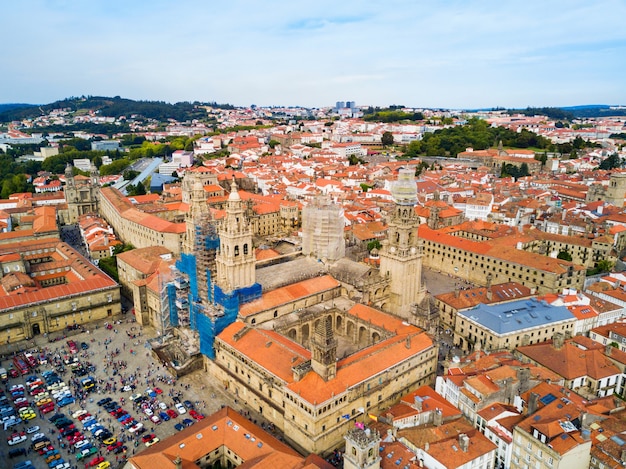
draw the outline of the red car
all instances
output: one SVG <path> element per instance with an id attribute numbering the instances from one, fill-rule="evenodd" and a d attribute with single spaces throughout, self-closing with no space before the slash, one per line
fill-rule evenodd
<path id="1" fill-rule="evenodd" d="M 91 414 L 90 413 L 86 413 L 81 415 L 78 417 L 78 420 L 82 422 L 85 419 L 91 416 Z"/>
<path id="2" fill-rule="evenodd" d="M 162 394 L 163 392 L 161 388 L 157 387 L 153 388 L 153 389 L 156 394 Z"/>
<path id="3" fill-rule="evenodd" d="M 84 435 L 79 433 L 79 434 L 74 435 L 68 440 L 68 444 L 73 445 L 78 442 L 84 440 L 85 436 Z"/>
<path id="4" fill-rule="evenodd" d="M 204 419 L 204 415 L 203 415 L 192 409 L 192 410 L 189 411 L 190 416 L 197 420 L 201 420 Z"/>
<path id="5" fill-rule="evenodd" d="M 48 451 L 52 451 L 54 450 L 54 446 L 50 445 L 46 446 L 45 446 L 39 450 L 38 451 L 39 454 L 42 455 L 48 452 Z"/>
<path id="6" fill-rule="evenodd" d="M 171 418 L 175 418 L 178 417 L 179 414 L 175 411 L 172 409 L 167 409 L 166 411 L 167 415 Z"/>
<path id="7" fill-rule="evenodd" d="M 118 441 L 113 444 L 108 446 L 107 447 L 107 451 L 112 452 L 110 451 L 114 451 L 117 448 L 123 445 L 121 441 Z"/>
<path id="8" fill-rule="evenodd" d="M 93 467 L 97 465 L 105 460 L 105 458 L 101 456 L 98 456 L 94 458 L 86 463 L 86 466 L 89 467 Z"/>
<path id="9" fill-rule="evenodd" d="M 155 438 L 156 435 L 154 433 L 150 433 L 152 434 L 149 434 L 142 436 L 142 442 L 144 442 L 144 443 L 151 440 Z"/>
<path id="10" fill-rule="evenodd" d="M 41 407 L 40 408 L 39 410 L 44 414 L 54 411 L 54 403 L 51 402 L 51 403 L 45 405 Z"/>
<path id="11" fill-rule="evenodd" d="M 72 340 L 68 340 L 67 343 L 68 346 L 71 353 L 73 354 L 78 353 L 78 347 L 76 343 Z"/>
<path id="12" fill-rule="evenodd" d="M 10 368 L 9 370 L 9 374 L 11 378 L 17 378 L 19 376 L 19 372 L 14 368 Z"/>

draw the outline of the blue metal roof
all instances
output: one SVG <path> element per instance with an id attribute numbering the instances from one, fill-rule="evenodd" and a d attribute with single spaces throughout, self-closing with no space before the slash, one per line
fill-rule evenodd
<path id="1" fill-rule="evenodd" d="M 534 328 L 565 320 L 570 320 L 574 318 L 571 312 L 564 306 L 553 306 L 544 301 L 524 299 L 505 303 L 489 305 L 480 304 L 472 309 L 459 312 L 460 316 L 467 318 L 500 335 L 504 335 L 527 329 Z"/>

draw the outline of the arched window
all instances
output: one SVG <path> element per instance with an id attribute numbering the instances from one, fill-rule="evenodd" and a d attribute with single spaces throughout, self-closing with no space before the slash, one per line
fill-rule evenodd
<path id="1" fill-rule="evenodd" d="M 234 247 L 234 255 L 236 258 L 239 254 L 239 247 L 240 246 L 236 245 Z"/>
<path id="2" fill-rule="evenodd" d="M 244 255 L 248 255 L 248 246 L 246 242 L 243 246 L 243 253 Z"/>

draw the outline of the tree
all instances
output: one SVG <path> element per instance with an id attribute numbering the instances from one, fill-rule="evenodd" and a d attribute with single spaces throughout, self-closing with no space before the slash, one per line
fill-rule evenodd
<path id="1" fill-rule="evenodd" d="M 622 162 L 618 154 L 617 153 L 613 153 L 600 163 L 599 168 L 599 169 L 604 170 L 610 170 L 615 168 L 619 168 L 621 166 Z"/>
<path id="2" fill-rule="evenodd" d="M 146 194 L 146 190 L 143 183 L 139 180 L 136 185 L 128 185 L 126 190 L 128 196 L 133 196 L 144 195 Z"/>
<path id="3" fill-rule="evenodd" d="M 371 252 L 374 249 L 378 249 L 379 251 L 381 247 L 381 243 L 377 240 L 372 240 L 374 241 L 370 241 L 367 245 L 367 250 Z"/>
<path id="4" fill-rule="evenodd" d="M 570 253 L 566 250 L 562 250 L 558 253 L 557 258 L 558 259 L 560 259 L 568 261 L 572 261 L 572 257 Z"/>
<path id="5" fill-rule="evenodd" d="M 273 149 L 278 145 L 280 145 L 280 142 L 272 139 L 273 140 L 270 140 L 268 144 L 271 149 Z"/>
<path id="6" fill-rule="evenodd" d="M 597 269 L 601 272 L 609 272 L 611 271 L 613 267 L 613 263 L 605 259 L 601 260 L 597 263 Z"/>
<path id="7" fill-rule="evenodd" d="M 387 131 L 382 134 L 381 141 L 383 148 L 394 144 L 394 138 L 392 133 L 388 131 Z"/>

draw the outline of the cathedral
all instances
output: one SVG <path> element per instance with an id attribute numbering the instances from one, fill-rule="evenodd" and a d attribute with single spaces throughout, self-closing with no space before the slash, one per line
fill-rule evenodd
<path id="1" fill-rule="evenodd" d="M 324 454 L 343 445 L 343 435 L 370 412 L 376 413 L 418 387 L 435 381 L 438 348 L 429 335 L 417 325 L 415 310 L 426 294 L 421 281 L 422 246 L 417 236 L 416 187 L 412 171 L 402 170 L 393 188 L 394 204 L 389 223 L 389 239 L 382 245 L 380 269 L 335 254 L 344 250 L 337 247 L 325 251 L 321 236 L 330 239 L 343 228 L 341 218 L 331 215 L 338 213 L 327 200 L 312 205 L 313 213 L 303 215 L 307 250 L 300 255 L 262 267 L 256 265 L 253 234 L 238 187 L 233 181 L 223 217 L 215 221 L 206 209 L 200 183 L 190 184 L 186 250 L 178 264 L 180 272 L 189 276 L 189 328 L 198 336 L 205 370 L 221 383 L 233 397 L 280 429 L 289 443 L 304 453 Z M 211 243 L 204 241 L 209 232 Z"/>

